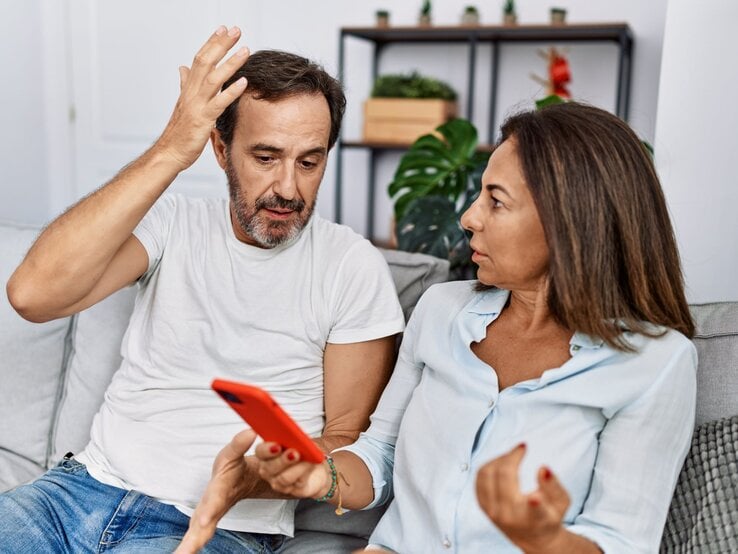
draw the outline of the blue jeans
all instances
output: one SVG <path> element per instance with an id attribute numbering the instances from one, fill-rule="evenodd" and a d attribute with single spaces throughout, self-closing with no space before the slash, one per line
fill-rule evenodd
<path id="1" fill-rule="evenodd" d="M 189 525 L 189 518 L 175 508 L 135 491 L 128 491 L 100 483 L 89 475 L 85 466 L 68 456 L 54 468 L 32 483 L 19 487 L 0 495 L 0 554 L 109 552 L 113 554 L 136 553 L 171 553 L 178 545 Z M 234 552 L 268 554 L 278 549 L 283 541 L 283 536 L 228 531 L 219 529 L 202 552 L 210 554 Z"/>

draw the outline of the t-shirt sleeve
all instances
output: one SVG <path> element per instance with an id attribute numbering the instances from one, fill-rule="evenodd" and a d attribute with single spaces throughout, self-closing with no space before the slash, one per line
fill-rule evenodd
<path id="1" fill-rule="evenodd" d="M 176 195 L 166 194 L 161 197 L 152 207 L 132 232 L 141 243 L 147 252 L 149 261 L 147 270 L 139 281 L 145 281 L 155 269 L 161 258 L 170 232 L 176 206 Z"/>
<path id="2" fill-rule="evenodd" d="M 333 323 L 327 342 L 335 344 L 346 344 L 371 340 L 400 333 L 404 327 L 404 318 L 389 268 L 381 253 L 366 240 L 362 240 L 353 245 L 348 251 L 340 263 L 331 293 L 331 303 L 333 314 Z"/>

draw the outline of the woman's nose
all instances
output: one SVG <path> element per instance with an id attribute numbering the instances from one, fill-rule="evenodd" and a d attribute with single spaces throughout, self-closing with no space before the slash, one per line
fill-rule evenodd
<path id="1" fill-rule="evenodd" d="M 478 219 L 475 212 L 476 210 L 476 201 L 472 203 L 462 215 L 460 219 L 460 224 L 469 238 L 474 231 L 478 230 Z"/>

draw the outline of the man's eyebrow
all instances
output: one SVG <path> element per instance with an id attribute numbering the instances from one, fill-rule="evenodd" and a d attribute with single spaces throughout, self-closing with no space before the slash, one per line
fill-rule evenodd
<path id="1" fill-rule="evenodd" d="M 268 152 L 276 154 L 283 154 L 285 149 L 264 143 L 257 143 L 250 146 L 249 151 L 252 152 Z M 300 153 L 300 157 L 318 154 L 319 155 L 324 155 L 327 153 L 327 149 L 323 146 L 317 146 Z"/>
<path id="2" fill-rule="evenodd" d="M 306 151 L 301 154 L 302 156 L 306 156 L 315 154 L 324 155 L 327 153 L 327 149 L 323 146 L 317 146 L 315 147 L 310 149 Z"/>
<path id="3" fill-rule="evenodd" d="M 250 146 L 249 150 L 252 152 L 262 152 L 283 153 L 284 149 L 271 145 L 264 143 L 257 143 Z"/>

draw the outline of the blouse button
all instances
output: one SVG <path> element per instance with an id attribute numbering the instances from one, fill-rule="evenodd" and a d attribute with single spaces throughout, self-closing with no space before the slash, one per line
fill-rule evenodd
<path id="1" fill-rule="evenodd" d="M 468 470 L 469 469 L 469 465 L 466 463 L 462 463 L 460 467 L 462 472 L 464 472 Z"/>
<path id="2" fill-rule="evenodd" d="M 447 538 L 443 540 L 442 544 L 444 548 L 449 549 L 451 548 L 451 543 L 449 539 Z"/>

